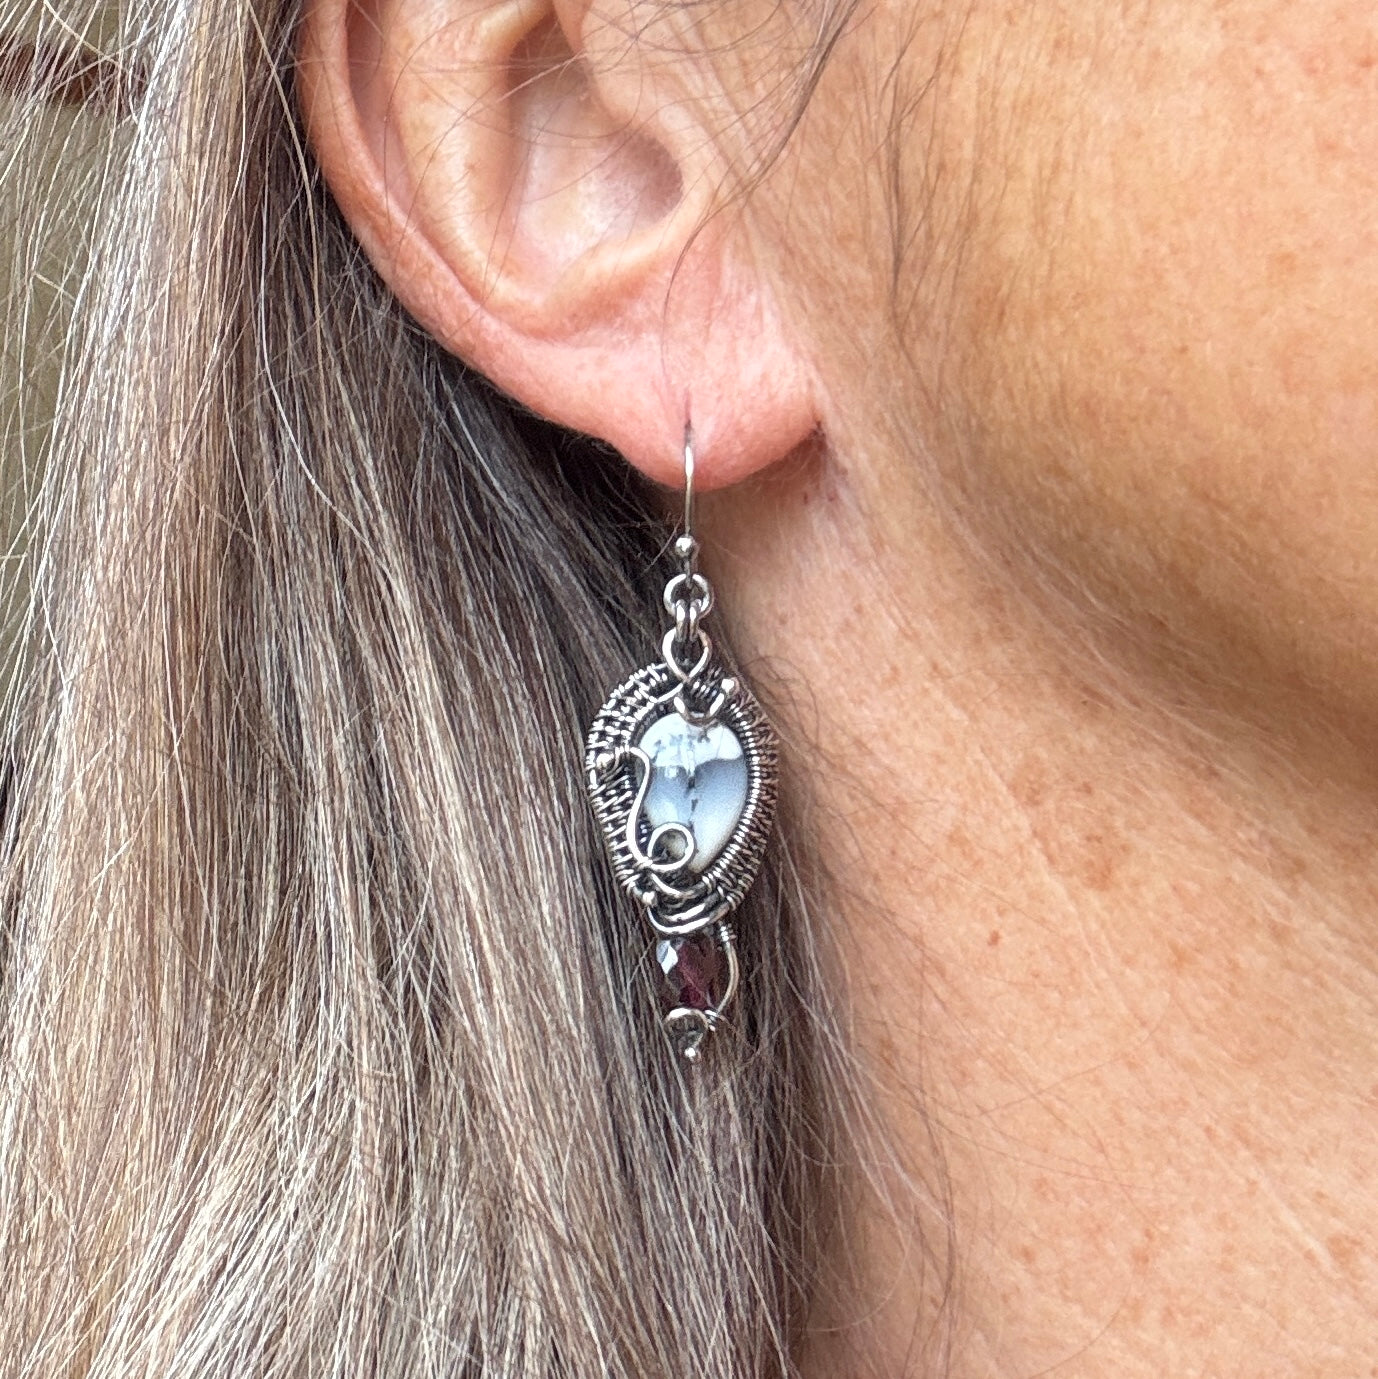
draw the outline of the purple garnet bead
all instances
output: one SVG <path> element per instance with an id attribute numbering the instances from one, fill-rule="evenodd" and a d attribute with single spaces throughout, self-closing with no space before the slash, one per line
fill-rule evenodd
<path id="1" fill-rule="evenodd" d="M 715 939 L 707 935 L 696 935 L 688 938 L 662 939 L 656 943 L 656 959 L 664 975 L 663 996 L 668 1008 L 682 1007 L 697 1010 L 707 1010 L 716 1006 L 720 994 L 723 964 L 722 953 Z"/>

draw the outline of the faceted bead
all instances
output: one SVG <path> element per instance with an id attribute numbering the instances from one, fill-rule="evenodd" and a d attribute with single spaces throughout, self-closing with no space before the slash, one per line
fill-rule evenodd
<path id="1" fill-rule="evenodd" d="M 707 1010 L 715 1006 L 720 992 L 723 966 L 721 949 L 713 939 L 703 934 L 685 938 L 659 940 L 656 945 L 656 960 L 663 973 L 662 994 L 667 1008 L 684 1007 L 697 1010 Z"/>

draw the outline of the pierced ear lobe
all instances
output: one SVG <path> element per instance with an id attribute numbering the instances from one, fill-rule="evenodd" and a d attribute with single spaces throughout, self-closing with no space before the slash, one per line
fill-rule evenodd
<path id="1" fill-rule="evenodd" d="M 627 30 L 577 0 L 307 0 L 300 45 L 298 87 L 311 140 L 331 189 L 367 252 L 403 303 L 439 340 L 537 413 L 609 441 L 653 477 L 672 483 L 678 471 L 687 400 L 691 399 L 705 487 L 728 482 L 789 452 L 814 426 L 813 392 L 780 324 L 771 290 L 740 243 L 740 217 L 712 217 L 714 189 L 722 182 L 713 141 L 693 118 L 694 99 L 661 49 L 649 60 Z"/>

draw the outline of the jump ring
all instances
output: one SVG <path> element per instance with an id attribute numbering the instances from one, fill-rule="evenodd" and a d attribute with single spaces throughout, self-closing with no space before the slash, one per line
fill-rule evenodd
<path id="1" fill-rule="evenodd" d="M 681 572 L 672 577 L 665 587 L 663 601 L 666 612 L 673 615 L 677 603 L 684 601 L 683 590 L 688 586 L 691 590 L 691 600 L 696 606 L 700 617 L 706 616 L 714 606 L 715 598 L 712 587 L 704 575 L 694 571 L 692 575 Z"/>

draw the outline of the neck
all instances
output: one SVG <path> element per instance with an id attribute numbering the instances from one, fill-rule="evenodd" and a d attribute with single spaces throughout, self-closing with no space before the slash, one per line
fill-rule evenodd
<path id="1" fill-rule="evenodd" d="M 1168 674 L 1029 591 L 1035 584 L 960 542 L 922 503 L 867 489 L 862 474 L 822 461 L 714 505 L 710 542 L 742 645 L 794 692 L 782 716 L 794 766 L 817 797 L 821 845 L 836 884 L 838 933 L 857 1041 L 909 1173 L 945 1199 L 958 1253 L 944 1321 L 957 1375 L 1155 1376 L 1173 1372 L 1257 1372 L 1305 1376 L 1349 1372 L 1371 1349 L 1378 1274 L 1366 1245 L 1378 1220 L 1378 1111 L 1375 833 L 1378 795 L 1324 752 L 1209 708 Z M 859 1232 L 872 1295 L 820 1343 L 819 1374 L 920 1374 L 940 1299 L 920 1251 L 942 1245 L 935 1215 L 884 1207 L 875 1193 Z"/>

